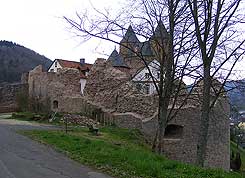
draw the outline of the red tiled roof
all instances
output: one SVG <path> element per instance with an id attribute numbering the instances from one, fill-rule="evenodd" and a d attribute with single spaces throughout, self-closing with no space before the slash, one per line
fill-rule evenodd
<path id="1" fill-rule="evenodd" d="M 91 64 L 86 63 L 82 64 L 79 62 L 71 61 L 60 59 L 56 59 L 63 68 L 74 68 L 79 70 L 80 72 L 80 77 L 84 79 L 85 79 L 88 77 L 84 75 L 85 72 L 90 70 L 91 69 L 93 65 Z"/>
<path id="2" fill-rule="evenodd" d="M 84 70 L 91 69 L 92 65 L 93 64 L 90 64 L 84 63 L 82 66 L 80 62 L 71 61 L 59 59 L 56 59 L 62 67 L 67 68 L 75 68 L 80 70 Z"/>

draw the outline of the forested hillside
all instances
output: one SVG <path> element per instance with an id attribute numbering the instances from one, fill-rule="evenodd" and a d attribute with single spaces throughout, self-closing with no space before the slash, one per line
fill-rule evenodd
<path id="1" fill-rule="evenodd" d="M 46 70 L 48 68 L 52 61 L 44 56 L 41 55 L 32 50 L 29 49 L 25 47 L 15 43 L 7 41 L 0 41 L 0 84 L 3 83 L 10 83 L 19 82 L 21 79 L 21 74 L 25 72 L 27 72 L 32 69 L 36 66 L 42 64 Z"/>

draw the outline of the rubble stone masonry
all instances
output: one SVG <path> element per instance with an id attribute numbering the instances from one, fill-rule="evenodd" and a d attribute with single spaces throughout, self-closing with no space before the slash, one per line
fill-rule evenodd
<path id="1" fill-rule="evenodd" d="M 125 72 L 115 67 L 103 59 L 98 59 L 93 66 L 89 74 L 84 91 L 84 96 L 80 95 L 79 72 L 75 69 L 62 69 L 56 73 L 43 72 L 41 65 L 29 72 L 28 82 L 29 88 L 29 96 L 42 103 L 50 103 L 50 109 L 54 111 L 75 113 L 78 112 L 89 112 L 90 109 L 92 114 L 97 110 L 102 111 L 113 117 L 113 121 L 117 126 L 127 128 L 136 128 L 142 131 L 142 132 L 149 141 L 152 141 L 156 131 L 157 125 L 157 113 L 158 97 L 153 95 L 146 95 L 138 91 L 130 81 L 130 76 Z M 200 106 L 198 102 L 199 98 L 197 97 L 192 102 L 184 105 L 173 120 L 169 122 L 165 132 L 166 136 L 164 140 L 164 154 L 171 159 L 178 160 L 183 162 L 196 164 L 197 140 L 200 128 Z M 211 115 L 208 137 L 208 149 L 205 163 L 206 167 L 210 167 L 221 168 L 228 171 L 230 167 L 229 126 L 229 105 L 225 96 L 217 101 Z"/>
<path id="2" fill-rule="evenodd" d="M 7 112 L 14 112 L 19 110 L 20 108 L 17 101 L 18 95 L 24 94 L 28 91 L 27 88 L 28 86 L 25 84 L 17 83 L 15 84 L 8 84 L 0 85 L 0 113 Z"/>
<path id="3" fill-rule="evenodd" d="M 140 129 L 145 136 L 150 141 L 152 140 L 157 129 L 157 109 L 158 97 L 156 96 L 142 94 L 131 84 L 130 80 L 126 74 L 115 67 L 113 67 L 104 60 L 100 59 L 95 62 L 88 78 L 84 91 L 86 100 L 90 101 L 95 105 L 113 114 L 117 126 L 128 128 L 135 128 Z M 195 98 L 191 103 L 187 103 L 178 113 L 176 117 L 167 124 L 172 126 L 168 136 L 164 140 L 164 154 L 171 159 L 178 160 L 183 162 L 195 164 L 197 157 L 197 142 L 200 125 L 200 111 L 199 98 Z M 228 171 L 230 167 L 229 124 L 229 106 L 227 98 L 223 97 L 217 101 L 211 115 L 209 131 L 208 134 L 208 149 L 205 163 L 206 167 L 210 167 L 221 168 Z M 178 131 L 179 135 L 175 135 Z"/>
<path id="4" fill-rule="evenodd" d="M 75 69 L 61 69 L 56 73 L 48 72 L 44 72 L 41 65 L 36 67 L 36 68 L 29 72 L 28 82 L 29 88 L 29 97 L 36 101 L 44 106 L 45 105 L 49 105 L 48 109 L 55 111 L 66 112 L 73 111 L 77 109 L 78 111 L 79 104 L 76 108 L 74 104 L 70 105 L 69 101 L 73 102 L 74 101 L 64 99 L 69 97 L 72 98 L 81 98 L 80 91 L 80 84 L 79 82 L 80 78 L 79 71 Z M 71 110 L 71 106 L 72 106 L 75 107 Z"/>

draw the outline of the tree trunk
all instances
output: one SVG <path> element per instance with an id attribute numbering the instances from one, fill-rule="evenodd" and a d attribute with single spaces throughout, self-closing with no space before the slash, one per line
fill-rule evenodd
<path id="1" fill-rule="evenodd" d="M 209 125 L 210 111 L 210 92 L 211 84 L 210 69 L 210 65 L 205 65 L 204 68 L 204 74 L 203 89 L 201 113 L 200 124 L 200 129 L 197 147 L 197 164 L 203 168 L 205 160 L 207 148 L 208 132 Z"/>
<path id="2" fill-rule="evenodd" d="M 159 108 L 158 115 L 158 126 L 155 137 L 153 143 L 152 147 L 152 151 L 153 151 L 160 154 L 164 151 L 163 148 L 163 140 L 165 132 L 165 130 L 167 122 L 167 108 L 165 104 L 164 103 L 164 99 L 160 97 L 159 98 L 159 105 L 158 110 Z"/>
<path id="3" fill-rule="evenodd" d="M 167 108 L 165 104 L 164 103 L 163 99 L 161 97 L 161 100 L 159 100 L 159 112 L 158 127 L 159 125 L 158 132 L 158 142 L 157 142 L 158 144 L 156 148 L 158 153 L 160 154 L 161 153 L 164 151 L 163 146 L 163 140 L 165 132 L 165 130 L 167 122 Z"/>
<path id="4" fill-rule="evenodd" d="M 165 129 L 167 125 L 168 115 L 168 108 L 171 96 L 172 88 L 172 68 L 171 63 L 166 64 L 165 68 L 166 72 L 165 74 L 165 78 L 163 80 L 164 72 L 164 67 L 163 63 L 161 64 L 160 75 L 159 92 L 159 96 L 158 115 L 158 129 L 154 140 L 153 147 L 154 151 L 160 154 L 161 153 L 164 151 L 163 148 L 163 140 L 165 132 Z"/>

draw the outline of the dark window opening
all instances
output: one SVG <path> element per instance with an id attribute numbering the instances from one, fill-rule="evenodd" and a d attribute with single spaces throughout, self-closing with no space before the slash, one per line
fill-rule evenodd
<path id="1" fill-rule="evenodd" d="M 165 130 L 165 133 L 164 138 L 173 139 L 181 139 L 183 135 L 183 126 L 171 124 L 167 126 Z"/>
<path id="2" fill-rule="evenodd" d="M 142 89 L 142 84 L 138 83 L 136 83 L 136 87 L 140 92 Z"/>
<path id="3" fill-rule="evenodd" d="M 146 94 L 150 94 L 150 85 L 149 84 L 145 84 L 144 87 L 144 91 Z"/>
<path id="4" fill-rule="evenodd" d="M 148 79 L 150 78 L 150 74 L 149 73 L 145 73 L 145 78 Z"/>
<path id="5" fill-rule="evenodd" d="M 58 102 L 59 101 L 55 100 L 53 102 L 53 109 L 57 109 L 58 107 Z"/>
<path id="6" fill-rule="evenodd" d="M 55 67 L 57 67 L 57 61 L 55 61 Z"/>

